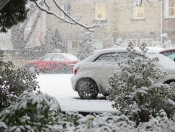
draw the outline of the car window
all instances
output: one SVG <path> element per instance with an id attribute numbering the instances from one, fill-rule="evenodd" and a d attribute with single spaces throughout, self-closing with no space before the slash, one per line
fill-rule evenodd
<path id="1" fill-rule="evenodd" d="M 95 59 L 95 62 L 118 62 L 123 61 L 128 58 L 128 53 L 126 52 L 116 52 L 118 53 L 112 52 L 114 53 L 106 53 L 101 55 Z M 135 53 L 133 53 L 133 57 L 136 59 L 143 58 L 143 56 L 139 54 Z"/>
<path id="2" fill-rule="evenodd" d="M 112 53 L 106 53 L 101 55 L 96 58 L 94 62 L 111 62 L 115 60 L 115 57 L 116 53 L 114 52 Z"/>
<path id="3" fill-rule="evenodd" d="M 172 54 L 168 56 L 167 57 L 174 61 L 175 61 L 175 53 L 173 54 Z"/>
<path id="4" fill-rule="evenodd" d="M 55 54 L 52 58 L 52 60 L 64 60 L 62 56 L 63 55 Z"/>
<path id="5" fill-rule="evenodd" d="M 161 52 L 160 53 L 169 58 L 175 61 L 175 50 L 171 50 L 167 51 Z"/>
<path id="6" fill-rule="evenodd" d="M 128 58 L 128 53 L 126 52 L 119 52 L 117 53 L 118 55 L 118 61 L 122 61 Z M 132 55 L 134 59 L 138 59 L 143 58 L 143 56 L 139 54 L 135 53 L 132 54 Z"/>
<path id="7" fill-rule="evenodd" d="M 51 54 L 47 54 L 40 59 L 42 60 L 51 60 L 51 59 L 53 55 Z"/>

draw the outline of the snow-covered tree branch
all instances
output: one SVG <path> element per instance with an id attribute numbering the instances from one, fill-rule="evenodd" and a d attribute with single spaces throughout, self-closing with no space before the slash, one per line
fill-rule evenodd
<path id="1" fill-rule="evenodd" d="M 48 14 L 52 15 L 61 20 L 67 23 L 74 25 L 78 25 L 88 30 L 89 31 L 93 31 L 91 30 L 97 27 L 101 27 L 106 25 L 107 24 L 94 23 L 96 24 L 88 25 L 85 23 L 84 24 L 79 21 L 80 17 L 79 19 L 73 17 L 65 12 L 58 3 L 54 0 L 52 0 L 55 5 L 66 17 L 66 18 L 59 15 L 55 12 L 51 10 L 49 5 L 47 1 L 46 3 L 46 0 L 41 0 L 37 1 L 34 1 L 38 8 L 43 11 L 47 13 Z M 41 3 L 44 3 L 42 7 L 41 4 Z"/>

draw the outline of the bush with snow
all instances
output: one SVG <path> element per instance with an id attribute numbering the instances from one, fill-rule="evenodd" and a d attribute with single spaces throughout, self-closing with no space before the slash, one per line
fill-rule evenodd
<path id="1" fill-rule="evenodd" d="M 29 90 L 30 91 L 35 90 L 40 87 L 38 85 L 38 84 L 35 79 L 36 79 L 36 74 L 30 73 L 26 70 L 22 68 L 14 69 L 14 64 L 13 66 L 12 62 L 5 62 L 1 60 L 0 61 L 0 69 L 1 67 L 0 74 L 0 111 L 4 108 L 8 107 L 9 106 L 14 102 L 19 95 Z"/>
<path id="2" fill-rule="evenodd" d="M 150 59 L 146 57 L 147 48 L 145 43 L 142 44 L 140 48 L 141 49 L 143 53 L 142 57 L 135 59 L 133 56 L 135 51 L 131 42 L 128 47 L 128 59 L 120 63 L 119 64 L 119 65 L 121 69 L 121 73 L 114 73 L 112 77 L 109 78 L 109 100 L 114 102 L 113 106 L 123 114 L 127 116 L 130 120 L 134 121 L 138 126 L 140 122 L 148 122 L 150 119 L 150 117 L 156 118 L 157 112 L 158 114 L 160 110 L 164 110 L 164 111 L 169 119 L 172 117 L 175 111 L 175 101 L 174 103 L 175 95 L 175 84 L 173 83 L 169 85 L 168 84 L 156 83 L 153 82 L 154 79 L 163 78 L 166 73 L 162 71 L 155 64 L 157 60 L 158 62 L 158 58 L 156 58 Z"/>
<path id="3" fill-rule="evenodd" d="M 120 113 L 120 111 L 116 111 L 116 113 L 105 113 L 83 116 L 80 114 L 74 112 L 64 113 L 62 112 L 59 104 L 56 99 L 46 94 L 44 94 L 38 91 L 39 92 L 30 92 L 21 95 L 17 98 L 16 103 L 3 110 L 0 114 L 0 131 L 15 132 L 83 132 L 104 132 L 102 131 L 109 132 L 144 132 L 148 131 L 161 132 L 175 132 L 175 121 L 168 119 L 167 115 L 164 110 L 160 110 L 156 115 L 156 117 L 151 116 L 148 122 L 140 123 L 138 127 L 134 127 L 137 125 L 125 115 Z"/>
<path id="4" fill-rule="evenodd" d="M 26 132 L 28 131 L 33 132 L 56 131 L 62 131 L 66 128 L 63 127 L 67 125 L 71 126 L 71 122 L 67 123 L 67 122 L 61 114 L 61 109 L 56 99 L 47 95 L 45 95 L 40 92 L 28 92 L 30 93 L 22 94 L 17 98 L 16 103 L 3 110 L 0 114 L 0 131 L 17 132 Z"/>

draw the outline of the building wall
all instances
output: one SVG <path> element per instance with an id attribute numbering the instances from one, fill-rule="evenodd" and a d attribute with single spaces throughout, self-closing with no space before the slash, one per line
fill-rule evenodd
<path id="1" fill-rule="evenodd" d="M 141 45 L 140 44 L 142 39 L 148 39 L 152 40 L 152 42 L 161 40 L 160 36 L 161 32 L 161 1 L 155 0 L 153 4 L 148 3 L 147 1 L 143 1 L 142 5 L 144 6 L 144 19 L 138 20 L 133 19 L 133 0 L 77 0 L 57 0 L 58 4 L 65 3 L 69 3 L 71 6 L 71 16 L 75 18 L 81 16 L 80 23 L 87 23 L 87 25 L 91 25 L 95 22 L 95 2 L 102 1 L 106 2 L 106 17 L 107 17 L 106 21 L 102 21 L 102 24 L 106 22 L 106 26 L 99 28 L 95 28 L 94 33 L 95 33 L 95 37 L 97 41 L 103 41 L 103 47 L 110 47 L 114 45 L 117 38 L 121 37 L 125 40 L 129 39 L 133 39 L 137 40 L 137 46 Z M 61 32 L 63 37 L 68 43 L 73 40 L 81 40 L 83 28 L 79 26 L 66 23 L 61 20 L 50 15 L 47 15 L 46 24 L 47 28 L 50 29 L 57 28 Z M 175 19 L 164 19 L 164 5 L 162 10 L 163 20 L 162 18 L 163 28 L 162 26 L 163 32 L 161 33 L 168 33 L 168 38 L 163 38 L 163 42 L 169 40 L 171 40 L 174 45 L 175 43 Z M 52 8 L 60 16 L 60 11 L 52 4 L 51 10 Z M 51 5 L 51 1 L 50 2 Z"/>

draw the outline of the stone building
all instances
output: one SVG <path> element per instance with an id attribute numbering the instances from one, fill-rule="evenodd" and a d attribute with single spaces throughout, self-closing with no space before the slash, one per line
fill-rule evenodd
<path id="1" fill-rule="evenodd" d="M 94 44 L 97 49 L 100 49 L 108 47 L 112 47 L 116 42 L 117 38 L 122 38 L 125 46 L 130 42 L 133 42 L 135 46 L 139 46 L 142 42 L 146 42 L 148 46 L 153 46 L 159 44 L 163 45 L 165 47 L 175 44 L 175 0 L 163 0 L 162 2 L 157 0 L 152 0 L 155 1 L 151 4 L 144 0 L 141 6 L 135 6 L 135 0 L 55 0 L 62 8 L 65 12 L 74 18 L 77 18 L 79 22 L 83 24 L 90 25 L 97 23 L 101 24 L 105 24 L 107 26 L 99 27 L 94 29 L 94 33 L 95 42 Z M 68 45 L 68 52 L 76 52 L 79 47 L 79 42 L 81 41 L 82 37 L 83 28 L 79 26 L 69 24 L 51 15 L 46 15 L 46 26 L 49 31 L 53 29 L 58 29 L 62 35 L 64 43 Z M 51 6 L 50 8 L 56 13 L 62 17 L 67 17 L 50 1 L 48 1 Z"/>

